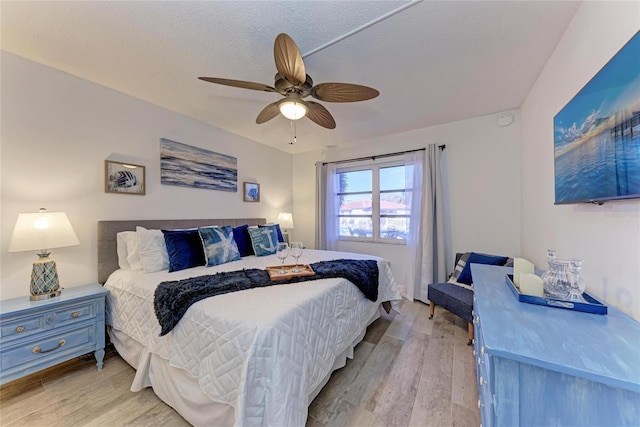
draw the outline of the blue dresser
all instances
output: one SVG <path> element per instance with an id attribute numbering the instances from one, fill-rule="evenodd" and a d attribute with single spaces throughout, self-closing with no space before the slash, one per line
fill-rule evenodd
<path id="1" fill-rule="evenodd" d="M 109 291 L 97 284 L 65 288 L 60 296 L 40 301 L 30 301 L 28 296 L 4 300 L 0 301 L 0 384 L 16 379 L 73 358 L 94 351 L 98 369 L 102 368 L 104 355 L 105 339 L 105 297 Z"/>
<path id="2" fill-rule="evenodd" d="M 613 307 L 609 307 L 607 315 L 585 313 L 518 302 L 505 283 L 505 274 L 513 272 L 511 268 L 473 264 L 471 268 L 474 281 L 474 300 L 475 350 L 480 409 L 483 426 L 640 426 L 640 324 Z"/>

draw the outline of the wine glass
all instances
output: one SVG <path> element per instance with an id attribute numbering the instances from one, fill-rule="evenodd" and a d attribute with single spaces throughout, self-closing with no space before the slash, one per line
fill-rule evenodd
<path id="1" fill-rule="evenodd" d="M 286 274 L 286 270 L 284 268 L 284 262 L 287 257 L 288 257 L 289 253 L 289 247 L 288 243 L 284 242 L 279 242 L 277 246 L 276 252 L 276 256 L 282 261 L 282 265 L 280 271 L 277 272 L 280 274 Z"/>
<path id="2" fill-rule="evenodd" d="M 570 261 L 569 279 L 569 295 L 568 299 L 573 301 L 586 302 L 583 297 L 583 294 L 586 288 L 584 281 L 581 275 L 581 269 L 583 261 L 582 259 L 572 258 L 568 260 Z"/>
<path id="3" fill-rule="evenodd" d="M 298 272 L 302 271 L 298 266 L 298 261 L 301 256 L 303 251 L 303 247 L 302 242 L 291 242 L 291 254 L 296 260 L 296 264 L 292 272 L 298 273 Z"/>

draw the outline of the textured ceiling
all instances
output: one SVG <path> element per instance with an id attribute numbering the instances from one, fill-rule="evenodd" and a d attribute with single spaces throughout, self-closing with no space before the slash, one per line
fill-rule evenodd
<path id="1" fill-rule="evenodd" d="M 579 2 L 559 1 L 263 1 L 131 1 L 113 2 L 91 1 L 1 1 L 1 49 L 194 118 L 261 143 L 294 153 L 329 146 L 361 143 L 370 138 L 502 111 L 520 106 L 579 6 Z M 374 100 L 346 104 L 322 103 L 333 115 L 338 126 L 333 131 L 322 128 L 304 118 L 297 123 L 297 143 L 290 146 L 291 125 L 282 115 L 262 125 L 255 124 L 255 118 L 264 106 L 280 98 L 278 94 L 221 86 L 197 80 L 198 76 L 229 78 L 274 85 L 273 41 L 278 33 L 287 32 L 296 42 L 305 58 L 306 71 L 316 83 L 339 82 L 362 84 L 378 89 L 381 94 Z"/>

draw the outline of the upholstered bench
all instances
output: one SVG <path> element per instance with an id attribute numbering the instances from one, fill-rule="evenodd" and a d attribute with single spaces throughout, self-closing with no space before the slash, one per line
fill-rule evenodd
<path id="1" fill-rule="evenodd" d="M 473 308 L 473 291 L 458 285 L 446 282 L 447 283 L 437 283 L 428 285 L 428 298 L 430 302 L 430 314 L 429 319 L 433 318 L 436 304 L 441 307 L 460 317 L 464 320 L 468 322 L 468 345 L 471 345 L 474 336 L 472 312 Z"/>
<path id="2" fill-rule="evenodd" d="M 474 336 L 473 318 L 472 314 L 473 308 L 473 295 L 472 278 L 470 268 L 470 264 L 475 263 L 495 265 L 504 265 L 510 263 L 510 258 L 484 254 L 479 254 L 471 252 L 456 254 L 456 264 L 454 272 L 448 282 L 444 283 L 436 283 L 428 285 L 428 298 L 430 302 L 430 314 L 429 319 L 433 318 L 436 305 L 442 307 L 466 321 L 468 328 L 468 345 L 472 345 Z"/>

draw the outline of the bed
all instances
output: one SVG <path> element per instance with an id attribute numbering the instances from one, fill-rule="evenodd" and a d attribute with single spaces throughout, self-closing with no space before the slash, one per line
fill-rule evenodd
<path id="1" fill-rule="evenodd" d="M 189 422 L 198 426 L 247 425 L 302 426 L 306 422 L 308 406 L 326 383 L 334 370 L 343 366 L 365 334 L 367 326 L 379 316 L 382 302 L 388 302 L 396 309 L 401 297 L 387 261 L 368 255 L 305 249 L 299 263 L 304 264 L 330 260 L 349 259 L 376 260 L 379 274 L 378 298 L 375 302 L 369 301 L 348 279 L 336 278 L 250 289 L 207 298 L 192 305 L 170 333 L 160 337 L 160 326 L 154 312 L 154 291 L 159 283 L 218 273 L 280 265 L 275 255 L 244 257 L 240 260 L 210 267 L 194 267 L 170 273 L 166 270 L 148 273 L 117 268 L 116 233 L 141 226 L 150 229 L 181 229 L 210 225 L 265 224 L 264 218 L 239 219 L 170 220 L 164 221 L 103 221 L 98 223 L 99 278 L 110 291 L 107 302 L 107 321 L 110 337 L 117 351 L 137 371 L 130 390 L 137 391 L 151 386 L 159 398 L 174 408 Z"/>

